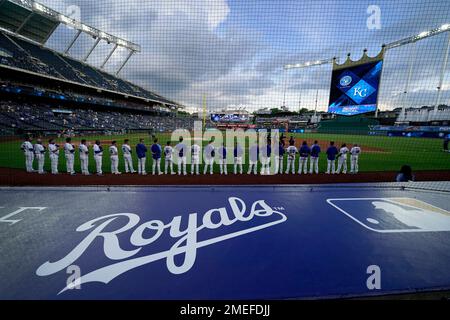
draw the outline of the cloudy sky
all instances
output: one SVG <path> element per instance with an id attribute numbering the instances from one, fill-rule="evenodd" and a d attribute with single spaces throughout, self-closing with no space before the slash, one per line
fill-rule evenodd
<path id="1" fill-rule="evenodd" d="M 122 72 L 123 77 L 187 106 L 192 110 L 202 105 L 202 97 L 206 96 L 208 109 L 243 107 L 251 111 L 263 107 L 279 107 L 285 102 L 287 107 L 296 111 L 299 107 L 314 108 L 316 92 L 318 92 L 318 110 L 327 110 L 331 65 L 283 71 L 284 64 L 336 57 L 343 62 L 348 52 L 354 60 L 361 58 L 363 49 L 367 48 L 370 55 L 376 55 L 383 44 L 437 27 L 450 22 L 450 7 L 447 0 L 381 0 L 377 1 L 321 0 L 271 0 L 122 0 L 102 1 L 80 0 L 39 0 L 43 4 L 74 17 L 79 17 L 83 22 L 141 45 L 142 51 L 131 59 Z M 443 34 L 421 42 L 389 51 L 386 56 L 379 104 L 381 109 L 391 109 L 400 105 L 419 106 L 434 103 L 448 35 Z M 47 43 L 50 47 L 62 50 L 76 32 L 61 26 Z M 366 24 L 369 17 L 367 10 L 370 5 L 377 5 L 381 11 L 380 29 L 369 29 Z M 100 66 L 111 47 L 102 42 L 88 61 Z M 70 53 L 81 58 L 95 40 L 87 36 L 81 39 Z M 127 54 L 124 50 L 118 50 L 107 67 L 111 72 Z M 450 78 L 448 65 L 442 102 L 450 104 Z M 414 65 L 407 95 L 401 94 L 405 89 L 410 60 Z"/>

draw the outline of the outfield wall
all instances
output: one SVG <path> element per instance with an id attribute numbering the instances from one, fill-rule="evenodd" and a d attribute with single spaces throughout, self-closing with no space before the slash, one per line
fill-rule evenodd
<path id="1" fill-rule="evenodd" d="M 396 137 L 403 137 L 426 138 L 438 138 L 442 139 L 450 136 L 450 126 L 374 126 L 370 128 L 369 135 L 383 136 Z"/>
<path id="2" fill-rule="evenodd" d="M 362 116 L 354 116 L 352 117 L 337 117 L 336 119 L 330 120 L 321 121 L 318 128 L 317 132 L 322 133 L 348 134 L 369 134 L 369 126 L 375 126 L 380 123 L 375 119 Z"/>

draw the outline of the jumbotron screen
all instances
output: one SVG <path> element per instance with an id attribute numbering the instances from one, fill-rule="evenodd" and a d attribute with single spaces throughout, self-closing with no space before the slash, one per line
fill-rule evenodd
<path id="1" fill-rule="evenodd" d="M 249 120 L 249 116 L 245 114 L 211 114 L 211 121 L 214 122 L 248 122 Z"/>
<path id="2" fill-rule="evenodd" d="M 330 104 L 327 112 L 342 115 L 346 115 L 350 116 L 375 111 L 377 108 L 377 99 L 383 61 L 373 62 L 338 70 L 333 70 L 330 97 Z"/>

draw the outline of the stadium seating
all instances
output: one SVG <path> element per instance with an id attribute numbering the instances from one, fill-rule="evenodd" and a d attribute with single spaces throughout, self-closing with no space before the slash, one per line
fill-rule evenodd
<path id="1" fill-rule="evenodd" d="M 406 109 L 405 112 L 401 112 L 397 118 L 397 123 L 407 123 L 411 122 L 415 123 L 440 122 L 450 122 L 450 107 L 446 106 L 440 106 L 435 112 L 434 107 L 410 108 Z"/>
<path id="2" fill-rule="evenodd" d="M 135 96 L 170 104 L 176 104 L 165 98 L 122 79 L 105 72 L 92 66 L 33 43 L 10 34 L 0 33 L 0 64 L 54 77 L 59 79 L 71 81 L 85 85 L 89 85 L 101 89 L 109 90 L 129 95 Z"/>
<path id="3" fill-rule="evenodd" d="M 71 81 L 85 83 L 85 81 L 78 75 L 76 71 L 68 67 L 67 63 L 63 60 L 56 54 L 49 50 L 37 46 L 28 42 L 19 39 L 15 39 L 15 42 L 29 54 L 34 57 L 44 62 L 49 65 L 52 65 L 59 74 L 59 79 L 61 76 L 64 78 Z"/>
<path id="4" fill-rule="evenodd" d="M 38 73 L 41 73 L 53 76 L 58 76 L 58 72 L 54 68 L 35 58 L 19 47 L 13 42 L 4 34 L 0 33 L 0 64 L 2 64 L 26 70 Z"/>
<path id="5" fill-rule="evenodd" d="M 101 132 L 108 131 L 139 130 L 147 130 L 157 132 L 170 132 L 180 128 L 187 129 L 192 129 L 194 124 L 194 117 L 179 117 L 159 116 L 141 113 L 119 112 L 104 109 L 102 111 L 86 108 L 77 107 L 68 109 L 65 108 L 61 111 L 57 105 L 50 105 L 42 103 L 28 103 L 4 100 L 0 102 L 0 133 L 3 135 L 11 134 L 19 130 L 23 132 L 30 131 L 62 131 L 66 130 L 81 131 L 97 131 Z"/>

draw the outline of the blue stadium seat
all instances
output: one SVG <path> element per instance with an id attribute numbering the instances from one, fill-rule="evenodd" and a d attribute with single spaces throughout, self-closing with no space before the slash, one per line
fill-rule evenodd
<path id="1" fill-rule="evenodd" d="M 80 78 L 70 65 L 60 58 L 58 54 L 53 52 L 50 50 L 38 46 L 29 42 L 18 39 L 15 39 L 16 43 L 17 43 L 32 56 L 44 62 L 49 65 L 52 65 L 61 76 L 66 79 L 72 81 L 80 83 L 86 83 L 81 77 Z"/>
<path id="2" fill-rule="evenodd" d="M 125 94 L 158 101 L 165 103 L 174 104 L 171 101 L 150 91 L 89 65 L 36 44 L 9 34 L 7 35 L 0 31 L 0 64 L 38 73 L 52 76 L 63 80 L 67 80 L 86 85 L 86 84 L 97 88 L 109 90 Z"/>

